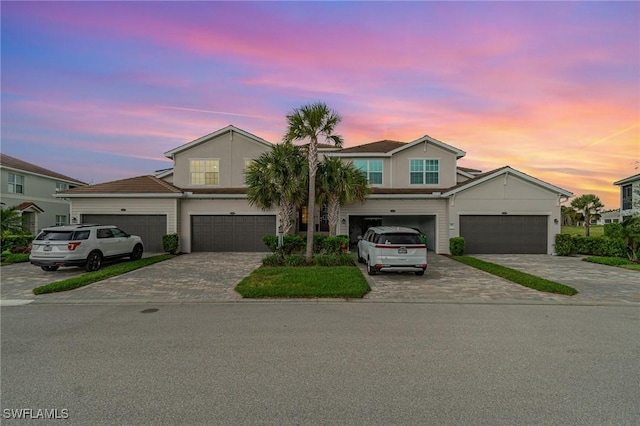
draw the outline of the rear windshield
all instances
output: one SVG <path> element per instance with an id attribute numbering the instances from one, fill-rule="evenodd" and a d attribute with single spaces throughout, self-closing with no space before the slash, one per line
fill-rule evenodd
<path id="1" fill-rule="evenodd" d="M 64 231 L 46 230 L 37 235 L 36 240 L 60 241 L 81 240 L 85 240 L 89 238 L 90 230 L 76 231 Z"/>
<path id="2" fill-rule="evenodd" d="M 378 239 L 377 243 L 382 244 L 423 244 L 419 236 L 419 235 L 411 233 L 388 233 L 386 234 L 381 234 Z"/>

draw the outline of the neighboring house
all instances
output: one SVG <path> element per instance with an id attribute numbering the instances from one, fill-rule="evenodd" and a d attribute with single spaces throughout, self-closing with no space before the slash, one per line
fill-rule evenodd
<path id="1" fill-rule="evenodd" d="M 340 233 L 349 235 L 354 243 L 369 226 L 384 225 L 410 226 L 421 229 L 426 235 L 429 248 L 441 253 L 449 253 L 449 237 L 465 236 L 468 253 L 554 253 L 554 235 L 560 232 L 560 203 L 574 194 L 507 166 L 486 172 L 456 166 L 466 152 L 425 135 L 414 142 L 382 141 L 341 149 L 325 145 L 319 147 L 319 155 L 333 156 L 352 162 L 367 174 L 372 190 L 365 203 L 342 206 L 340 217 Z M 234 126 L 229 126 L 164 153 L 173 161 L 173 169 L 160 171 L 154 176 L 143 176 L 73 189 L 57 195 L 72 199 L 72 216 L 75 221 L 113 223 L 132 233 L 142 236 L 148 251 L 161 251 L 162 234 L 177 232 L 180 236 L 181 251 L 265 251 L 261 236 L 276 233 L 278 228 L 276 211 L 261 211 L 247 202 L 244 172 L 252 160 L 271 149 L 271 143 Z M 322 207 L 315 218 L 308 218 L 304 206 L 299 213 L 296 231 L 304 231 L 310 224 L 321 232 L 329 229 Z"/>
<path id="2" fill-rule="evenodd" d="M 620 195 L 621 215 L 622 217 L 636 215 L 640 214 L 640 173 L 615 182 L 614 185 L 620 186 Z"/>
<path id="3" fill-rule="evenodd" d="M 598 218 L 592 221 L 592 224 L 602 225 L 606 224 L 615 223 L 619 223 L 621 220 L 621 216 L 620 209 L 614 209 L 616 210 L 611 210 L 600 213 Z"/>
<path id="4" fill-rule="evenodd" d="M 66 199 L 53 196 L 57 192 L 62 191 L 86 185 L 86 183 L 5 154 L 0 154 L 0 177 L 2 208 L 16 207 L 22 216 L 24 225 L 34 234 L 44 227 L 56 225 L 68 224 L 70 215 L 70 202 Z"/>

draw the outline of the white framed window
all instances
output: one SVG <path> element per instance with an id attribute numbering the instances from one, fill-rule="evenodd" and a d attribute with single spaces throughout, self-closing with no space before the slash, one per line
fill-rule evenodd
<path id="1" fill-rule="evenodd" d="M 190 159 L 190 185 L 219 185 L 219 159 Z"/>
<path id="2" fill-rule="evenodd" d="M 410 184 L 415 185 L 421 184 L 434 185 L 439 184 L 439 159 L 410 159 Z"/>
<path id="3" fill-rule="evenodd" d="M 56 192 L 63 191 L 69 189 L 69 185 L 67 183 L 61 182 L 56 182 L 55 187 Z"/>
<path id="4" fill-rule="evenodd" d="M 24 176 L 12 173 L 8 173 L 8 193 L 24 194 Z"/>
<path id="5" fill-rule="evenodd" d="M 55 225 L 57 226 L 66 225 L 68 224 L 67 217 L 66 215 L 56 215 L 55 218 Z"/>
<path id="6" fill-rule="evenodd" d="M 353 162 L 355 167 L 363 171 L 367 176 L 369 184 L 374 185 L 381 185 L 383 182 L 383 159 L 357 159 Z"/>

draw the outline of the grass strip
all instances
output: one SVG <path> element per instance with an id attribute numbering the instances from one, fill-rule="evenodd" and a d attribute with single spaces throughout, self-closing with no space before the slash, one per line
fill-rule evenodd
<path id="1" fill-rule="evenodd" d="M 128 261 L 107 266 L 97 271 L 86 273 L 80 276 L 70 278 L 34 288 L 33 293 L 37 295 L 42 294 L 67 291 L 85 286 L 92 283 L 123 274 L 146 266 L 173 258 L 176 255 L 164 254 L 133 261 Z"/>
<path id="2" fill-rule="evenodd" d="M 370 289 L 359 268 L 352 266 L 337 266 L 333 267 L 321 266 L 303 266 L 301 267 L 261 267 L 255 270 L 237 285 L 236 291 L 245 298 L 362 298 Z"/>
<path id="3" fill-rule="evenodd" d="M 578 293 L 576 289 L 572 287 L 542 278 L 526 273 L 517 270 L 481 260 L 470 256 L 452 256 L 451 258 L 465 264 L 492 274 L 529 288 L 544 292 L 567 295 L 574 295 Z"/>
<path id="4" fill-rule="evenodd" d="M 619 267 L 631 270 L 635 270 L 640 271 L 640 264 L 635 263 L 630 260 L 624 258 L 616 257 L 595 256 L 591 256 L 583 259 L 583 260 L 591 263 L 595 263 L 610 266 Z"/>

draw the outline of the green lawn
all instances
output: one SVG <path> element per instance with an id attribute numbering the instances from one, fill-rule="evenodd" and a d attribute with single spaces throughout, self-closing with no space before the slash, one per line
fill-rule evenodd
<path id="1" fill-rule="evenodd" d="M 574 295 L 579 292 L 572 287 L 532 275 L 520 271 L 468 256 L 452 256 L 453 259 L 468 265 L 516 283 L 539 291 L 567 295 Z"/>
<path id="2" fill-rule="evenodd" d="M 337 266 L 333 267 L 321 266 L 307 266 L 305 267 L 262 267 L 257 269 L 250 275 L 242 280 L 235 290 L 245 298 L 362 298 L 370 289 L 359 268 L 352 266 Z"/>
<path id="3" fill-rule="evenodd" d="M 592 256 L 583 259 L 584 261 L 622 268 L 632 270 L 640 271 L 640 264 L 635 263 L 627 259 L 618 257 Z"/>
<path id="4" fill-rule="evenodd" d="M 586 230 L 584 226 L 561 226 L 561 233 L 564 234 L 579 235 L 586 236 Z M 604 236 L 604 225 L 591 225 L 590 230 L 590 236 Z"/>
<path id="5" fill-rule="evenodd" d="M 33 294 L 41 294 L 66 291 L 85 286 L 92 283 L 116 276 L 156 263 L 175 257 L 175 255 L 168 254 L 164 254 L 133 261 L 127 261 L 106 266 L 95 272 L 89 272 L 79 276 L 37 287 L 33 289 Z"/>

